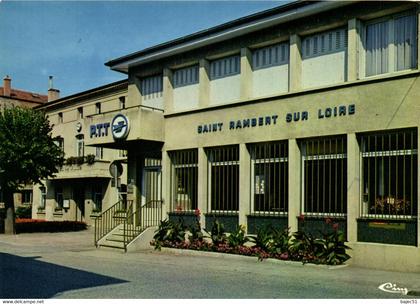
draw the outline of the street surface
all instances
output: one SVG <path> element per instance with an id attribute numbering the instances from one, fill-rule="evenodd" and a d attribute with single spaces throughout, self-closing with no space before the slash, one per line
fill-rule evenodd
<path id="1" fill-rule="evenodd" d="M 88 299 L 107 298 L 162 299 L 197 298 L 206 299 L 229 298 L 246 298 L 250 299 L 269 298 L 294 298 L 298 299 L 317 298 L 346 298 L 355 299 L 364 298 L 373 299 L 382 298 L 407 299 L 420 298 L 420 274 L 384 271 L 365 269 L 350 266 L 330 267 L 278 261 L 268 261 L 258 262 L 256 258 L 221 255 L 217 254 L 191 255 L 165 251 L 160 252 L 151 250 L 133 253 L 125 253 L 121 251 L 108 249 L 96 249 L 93 245 L 93 235 L 91 230 L 81 232 L 24 234 L 13 236 L 0 235 L 0 298 L 84 298 Z M 383 291 L 377 288 L 384 283 L 392 283 L 399 287 L 408 289 L 412 295 L 392 294 Z"/>

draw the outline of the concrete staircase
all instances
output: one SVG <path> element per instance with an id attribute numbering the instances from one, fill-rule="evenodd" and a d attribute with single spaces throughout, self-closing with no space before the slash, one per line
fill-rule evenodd
<path id="1" fill-rule="evenodd" d="M 114 229 L 98 242 L 98 246 L 125 250 L 126 249 L 126 245 L 127 245 L 134 239 L 129 239 L 127 240 L 127 244 L 124 243 L 124 226 L 125 225 L 121 224 L 114 228 Z M 127 229 L 126 232 L 135 232 L 136 236 L 142 232 L 143 231 L 135 230 L 134 229 L 133 225 L 128 225 L 126 229 Z"/>

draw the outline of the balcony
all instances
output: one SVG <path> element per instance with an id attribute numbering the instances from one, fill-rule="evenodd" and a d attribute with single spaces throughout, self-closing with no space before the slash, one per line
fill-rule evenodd
<path id="1" fill-rule="evenodd" d="M 129 107 L 129 108 L 92 115 L 85 118 L 84 123 L 85 144 L 90 145 L 117 148 L 121 148 L 126 142 L 139 141 L 137 140 L 163 142 L 163 110 L 142 105 L 138 106 Z"/>
<path id="2" fill-rule="evenodd" d="M 63 179 L 86 178 L 110 178 L 109 167 L 110 161 L 95 160 L 91 160 L 86 157 L 71 157 L 66 160 L 64 165 L 56 175 L 53 179 Z"/>

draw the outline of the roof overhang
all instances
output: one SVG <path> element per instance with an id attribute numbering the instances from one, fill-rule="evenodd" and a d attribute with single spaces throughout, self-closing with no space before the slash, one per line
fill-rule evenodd
<path id="1" fill-rule="evenodd" d="M 197 33 L 174 40 L 131 54 L 110 61 L 105 64 L 113 70 L 128 74 L 129 69 L 133 67 L 196 49 L 235 38 L 249 33 L 305 17 L 341 7 L 351 4 L 358 1 L 338 1 L 316 2 L 302 2 L 298 1 L 290 4 L 235 20 Z"/>

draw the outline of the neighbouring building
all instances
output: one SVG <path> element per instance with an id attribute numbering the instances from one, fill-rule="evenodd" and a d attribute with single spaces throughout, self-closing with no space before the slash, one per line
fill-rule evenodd
<path id="1" fill-rule="evenodd" d="M 420 271 L 419 183 L 418 156 L 420 98 L 419 43 L 418 39 L 420 6 L 417 2 L 299 1 L 248 16 L 196 33 L 142 50 L 107 62 L 107 66 L 128 76 L 124 107 L 116 100 L 106 109 L 100 98 L 89 106 L 92 116 L 81 119 L 85 146 L 91 146 L 127 150 L 127 200 L 132 202 L 132 212 L 137 214 L 126 220 L 144 227 L 156 225 L 159 218 L 183 218 L 187 222 L 194 219 L 194 209 L 200 209 L 202 225 L 208 229 L 216 218 L 230 231 L 240 224 L 246 225 L 248 234 L 254 234 L 259 227 L 269 224 L 294 231 L 301 229 L 315 233 L 325 228 L 327 218 L 333 219 L 345 232 L 351 251 L 351 263 L 364 266 L 407 271 Z M 77 121 L 74 105 L 67 119 L 64 111 L 55 110 L 48 112 L 53 123 Z M 103 228 L 107 219 L 117 214 L 111 210 L 103 213 L 96 241 L 110 231 Z M 75 132 L 72 128 L 58 130 L 58 125 L 55 132 Z M 47 201 L 54 198 L 53 192 L 47 191 Z"/>
<path id="2" fill-rule="evenodd" d="M 105 146 L 87 146 L 86 142 L 90 139 L 91 131 L 88 126 L 98 120 L 103 121 L 110 113 L 118 109 L 124 111 L 128 85 L 127 80 L 124 80 L 58 99 L 37 107 L 36 109 L 45 112 L 53 126 L 52 135 L 56 142 L 64 151 L 65 162 L 57 174 L 40 185 L 35 186 L 34 201 L 32 212 L 32 218 L 60 221 L 62 220 L 83 221 L 89 224 L 93 224 L 95 219 L 100 213 L 119 201 L 126 203 L 126 174 L 122 174 L 126 169 L 126 151 L 106 148 Z M 98 136 L 106 136 L 111 133 L 107 123 L 95 126 Z M 113 179 L 110 172 L 112 162 L 120 175 Z"/>
<path id="3" fill-rule="evenodd" d="M 59 90 L 49 90 L 48 95 L 42 95 L 42 94 L 15 89 L 12 86 L 12 81 L 11 77 L 7 75 L 3 80 L 3 87 L 0 87 L 0 111 L 6 108 L 14 107 L 31 108 L 44 104 L 55 95 L 51 95 L 52 93 L 59 94 Z M 14 194 L 14 203 L 16 208 L 24 206 L 30 208 L 33 200 L 32 197 L 32 185 L 24 185 L 22 190 L 19 192 Z M 0 207 L 4 206 L 3 205 L 1 191 L 0 192 Z"/>

